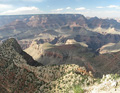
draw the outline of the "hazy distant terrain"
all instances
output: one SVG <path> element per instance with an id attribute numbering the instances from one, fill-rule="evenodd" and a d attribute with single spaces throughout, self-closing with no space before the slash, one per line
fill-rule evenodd
<path id="1" fill-rule="evenodd" d="M 0 16 L 0 40 L 2 40 L 2 41 L 10 37 L 13 37 L 20 41 L 20 43 L 23 49 L 27 48 L 31 43 L 34 40 L 36 40 L 42 43 L 44 42 L 57 43 L 62 43 L 66 42 L 67 39 L 74 39 L 78 42 L 84 42 L 89 45 L 88 46 L 94 50 L 95 50 L 108 43 L 115 43 L 119 42 L 120 38 L 120 23 L 113 19 L 102 19 L 95 17 L 91 18 L 87 18 L 80 14 L 43 14 L 39 15 L 24 15 L 4 16 Z"/>

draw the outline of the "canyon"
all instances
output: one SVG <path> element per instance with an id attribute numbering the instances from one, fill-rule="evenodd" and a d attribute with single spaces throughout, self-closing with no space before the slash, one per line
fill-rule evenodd
<path id="1" fill-rule="evenodd" d="M 117 93 L 120 91 L 120 57 L 119 59 L 120 53 L 120 24 L 117 20 L 113 19 L 103 19 L 95 17 L 88 18 L 80 14 L 41 14 L 39 15 L 22 15 L 0 16 L 0 92 L 3 93 L 63 93 L 77 93 L 74 91 L 77 87 L 80 89 L 80 93 L 104 93 L 108 92 Z"/>

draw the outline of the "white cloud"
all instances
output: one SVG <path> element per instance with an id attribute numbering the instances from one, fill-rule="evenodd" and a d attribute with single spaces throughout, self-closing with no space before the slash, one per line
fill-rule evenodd
<path id="1" fill-rule="evenodd" d="M 21 7 L 14 10 L 10 10 L 0 13 L 2 15 L 15 15 L 28 14 L 38 14 L 42 12 L 41 10 L 40 12 L 40 9 L 36 7 L 32 6 L 34 7 Z"/>
<path id="2" fill-rule="evenodd" d="M 74 9 L 78 11 L 81 10 L 85 10 L 87 8 L 83 7 L 79 7 L 81 8 L 76 8 Z"/>
<path id="3" fill-rule="evenodd" d="M 68 10 L 72 8 L 70 7 L 65 8 Z"/>
<path id="4" fill-rule="evenodd" d="M 62 8 L 58 9 L 55 10 L 57 11 L 62 11 L 64 9 Z"/>
<path id="5" fill-rule="evenodd" d="M 55 12 L 60 12 L 64 9 L 63 8 L 59 8 L 59 9 L 52 10 L 53 14 Z"/>
<path id="6" fill-rule="evenodd" d="M 114 5 L 110 5 L 106 7 L 111 8 L 113 8 L 120 9 L 120 6 Z"/>
<path id="7" fill-rule="evenodd" d="M 95 7 L 98 8 L 105 8 L 101 6 L 97 6 L 99 7 Z"/>
<path id="8" fill-rule="evenodd" d="M 78 14 L 82 14 L 86 16 L 92 17 L 96 17 L 95 16 L 103 18 L 104 16 L 104 18 L 111 17 L 109 18 L 119 17 L 120 15 L 120 11 L 115 10 L 117 11 L 113 10 L 115 11 L 108 10 L 110 11 L 106 10 L 101 11 L 93 10 L 86 10 L 84 11 L 76 11 L 73 13 Z"/>
<path id="9" fill-rule="evenodd" d="M 0 11 L 11 9 L 13 8 L 13 6 L 8 4 L 0 4 Z"/>

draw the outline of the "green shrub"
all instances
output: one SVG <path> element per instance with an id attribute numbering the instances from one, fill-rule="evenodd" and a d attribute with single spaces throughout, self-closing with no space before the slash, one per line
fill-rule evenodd
<path id="1" fill-rule="evenodd" d="M 117 74 L 111 74 L 112 78 L 116 80 L 116 79 L 120 78 L 120 76 Z"/>
<path id="2" fill-rule="evenodd" d="M 74 93 L 84 93 L 84 90 L 79 86 L 81 85 L 77 85 L 73 87 L 73 89 Z"/>

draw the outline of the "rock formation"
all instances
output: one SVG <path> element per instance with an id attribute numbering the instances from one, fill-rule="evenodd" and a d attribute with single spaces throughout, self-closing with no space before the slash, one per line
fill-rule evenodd
<path id="1" fill-rule="evenodd" d="M 75 85 L 80 83 L 80 81 L 84 81 L 85 79 L 82 75 L 84 72 L 79 72 L 79 74 L 76 74 L 76 71 L 78 68 L 83 69 L 85 69 L 73 64 L 69 65 L 57 65 L 49 66 L 51 65 L 45 66 L 43 66 L 39 63 L 35 63 L 35 62 L 33 59 L 29 60 L 29 57 L 31 57 L 24 52 L 22 50 L 15 39 L 12 38 L 4 42 L 0 47 L 0 86 L 0 92 L 5 93 L 26 93 L 24 92 L 34 93 L 38 92 L 39 93 L 46 93 L 46 92 L 50 93 L 54 93 L 65 92 L 75 84 Z M 90 78 L 93 80 L 93 78 L 87 74 L 84 74 L 86 77 L 87 80 L 88 76 Z M 89 78 L 87 81 L 87 83 L 93 84 L 92 83 Z M 33 62 L 34 61 L 34 65 Z"/>

